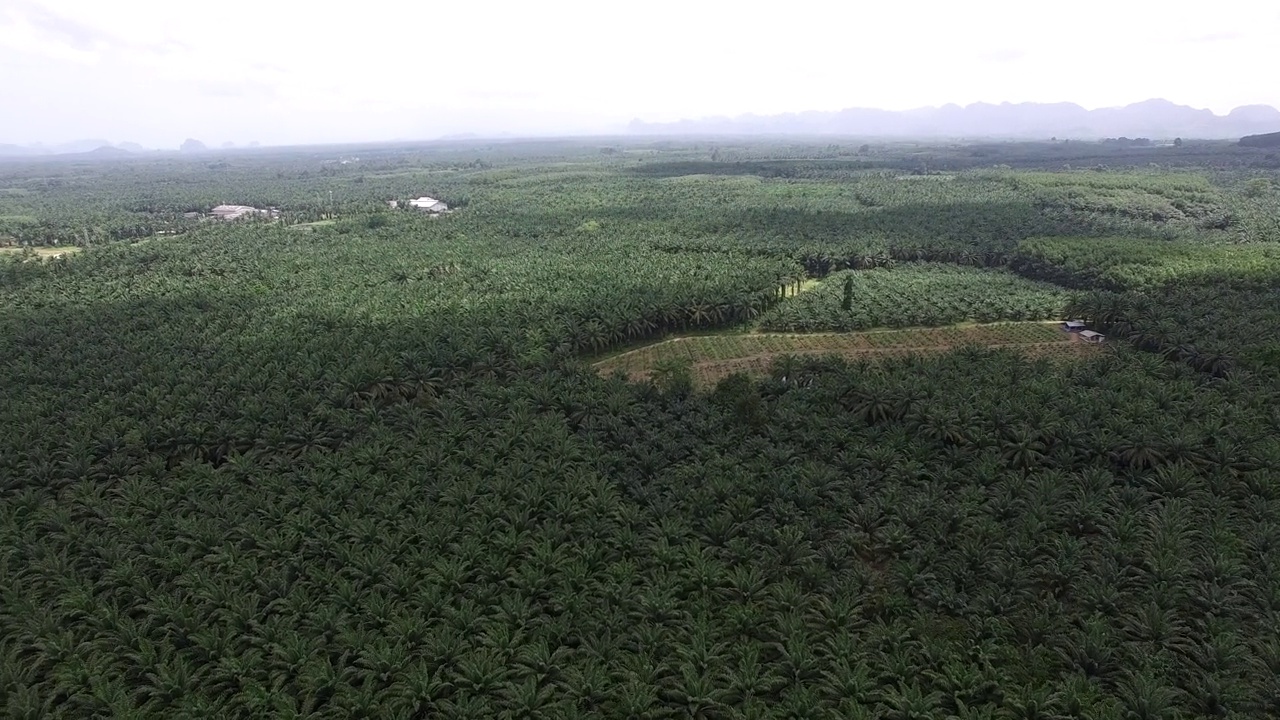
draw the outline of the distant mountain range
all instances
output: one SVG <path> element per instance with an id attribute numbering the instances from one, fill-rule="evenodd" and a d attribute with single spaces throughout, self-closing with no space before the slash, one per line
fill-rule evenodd
<path id="1" fill-rule="evenodd" d="M 86 155 L 93 157 L 124 157 L 133 154 L 160 152 L 129 141 L 114 143 L 104 139 L 85 139 L 54 145 L 35 144 L 23 145 L 0 143 L 0 158 L 40 157 L 51 156 Z M 199 140 L 188 139 L 176 150 L 188 153 L 208 152 L 209 148 Z M 236 149 L 233 143 L 223 143 L 222 150 Z M 247 144 L 247 148 L 258 148 L 260 143 L 256 141 Z M 173 152 L 173 148 L 166 151 Z"/>
<path id="2" fill-rule="evenodd" d="M 96 156 L 124 156 L 131 153 L 148 152 L 147 148 L 132 142 L 113 143 L 104 139 L 84 139 L 56 145 L 35 144 L 31 145 L 21 145 L 0 143 L 0 157 L 28 157 L 92 153 Z"/>
<path id="3" fill-rule="evenodd" d="M 1092 139 L 1115 137 L 1234 139 L 1247 135 L 1280 131 L 1280 110 L 1263 104 L 1238 107 L 1225 116 L 1160 99 L 1154 99 L 1121 107 L 1089 110 L 1072 103 L 973 104 L 963 107 L 954 104 L 903 111 L 854 108 L 831 112 L 815 111 L 764 116 L 746 115 L 733 118 L 720 117 L 665 123 L 630 122 L 628 132 L 639 135 L 681 135 L 832 134 L 877 137 L 925 138 Z"/>
<path id="4" fill-rule="evenodd" d="M 1280 110 L 1268 105 L 1239 106 L 1225 116 L 1158 98 L 1119 107 L 1089 110 L 1073 103 L 977 103 L 962 107 L 955 104 L 902 111 L 856 108 L 829 112 L 813 111 L 765 116 L 750 114 L 733 117 L 715 117 L 666 123 L 648 123 L 634 119 L 626 128 L 631 135 L 838 135 L 887 138 L 1008 139 L 1060 139 L 1149 138 L 1154 140 L 1189 139 L 1231 139 L 1280 132 Z M 55 145 L 21 145 L 0 143 L 0 158 L 28 157 L 93 153 L 98 156 L 153 152 L 133 142 L 112 143 L 102 139 L 87 139 Z M 188 139 L 181 148 L 188 153 L 211 151 L 202 143 Z M 473 132 L 443 136 L 441 140 L 479 139 Z M 508 132 L 484 137 L 517 137 Z"/>

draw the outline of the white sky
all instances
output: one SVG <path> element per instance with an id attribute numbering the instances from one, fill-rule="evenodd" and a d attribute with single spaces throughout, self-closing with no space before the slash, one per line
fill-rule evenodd
<path id="1" fill-rule="evenodd" d="M 784 3 L 660 0 L 624 4 L 600 0 L 470 0 L 442 4 L 393 0 L 307 4 L 274 0 L 224 0 L 214 4 L 150 0 L 0 0 L 0 143 L 61 142 L 84 137 L 171 147 L 192 136 L 212 146 L 258 140 L 265 144 L 430 138 L 451 132 L 619 132 L 632 117 L 654 122 L 712 115 L 765 114 L 860 107 L 895 109 L 969 102 L 1072 101 L 1093 109 L 1159 97 L 1221 113 L 1243 104 L 1280 104 L 1280 6 L 1268 0 L 1081 0 L 1059 4 L 996 0 L 945 1 L 923 0 L 790 0 Z"/>

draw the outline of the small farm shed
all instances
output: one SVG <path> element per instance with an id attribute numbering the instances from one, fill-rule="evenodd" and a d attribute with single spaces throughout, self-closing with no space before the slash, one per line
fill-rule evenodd
<path id="1" fill-rule="evenodd" d="M 433 213 L 440 213 L 448 211 L 448 207 L 445 203 L 430 197 L 423 196 L 409 201 L 410 206 L 421 211 Z"/>
<path id="2" fill-rule="evenodd" d="M 1105 341 L 1105 335 L 1091 330 L 1084 330 L 1079 333 L 1081 338 L 1086 342 L 1095 343 L 1101 343 Z"/>
<path id="3" fill-rule="evenodd" d="M 1063 323 L 1063 329 L 1064 329 L 1070 332 L 1078 332 L 1084 330 L 1087 324 L 1082 320 L 1068 320 Z"/>
<path id="4" fill-rule="evenodd" d="M 214 207 L 211 211 L 211 215 L 216 219 L 228 221 L 240 219 L 246 217 L 258 215 L 267 215 L 268 211 L 249 206 L 235 205 L 221 205 Z"/>

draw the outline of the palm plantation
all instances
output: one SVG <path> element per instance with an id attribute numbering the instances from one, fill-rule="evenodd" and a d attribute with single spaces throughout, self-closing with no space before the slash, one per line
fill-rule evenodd
<path id="1" fill-rule="evenodd" d="M 1280 715 L 1280 485 L 1278 197 L 1244 193 L 1257 169 L 1036 172 L 958 167 L 965 156 L 934 152 L 958 168 L 948 182 L 898 182 L 901 167 L 811 162 L 820 149 L 760 143 L 718 150 L 671 144 L 646 161 L 570 144 L 385 150 L 350 170 L 302 156 L 249 161 L 215 172 L 198 165 L 140 165 L 127 173 L 80 166 L 3 166 L 0 216 L 24 216 L 23 242 L 77 242 L 71 230 L 96 227 L 84 253 L 54 261 L 0 256 L 0 704 L 12 717 L 747 718 L 1266 718 Z M 789 353 L 765 372 L 699 387 L 674 363 L 646 382 L 594 371 L 597 356 L 678 334 L 779 322 L 804 331 L 1078 317 L 1110 336 L 1100 352 L 1051 360 L 971 343 L 947 352 L 855 360 Z M 280 223 L 189 223 L 181 214 L 227 200 L 283 208 Z M 459 211 L 439 219 L 385 209 L 385 199 L 429 192 Z M 327 211 L 339 215 L 334 225 L 305 225 Z M 336 188 L 333 209 L 314 201 Z M 742 173 L 786 165 L 787 174 Z"/>

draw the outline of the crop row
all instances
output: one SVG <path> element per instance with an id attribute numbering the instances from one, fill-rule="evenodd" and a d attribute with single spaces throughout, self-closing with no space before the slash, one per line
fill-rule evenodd
<path id="1" fill-rule="evenodd" d="M 910 353 L 916 351 L 942 350 L 971 345 L 986 346 L 1057 345 L 1067 347 L 1077 344 L 1054 325 L 1043 323 L 1003 323 L 993 325 L 884 331 L 862 333 L 790 334 L 773 334 L 765 333 L 677 338 L 625 353 L 596 363 L 595 368 L 606 374 L 617 371 L 630 374 L 646 372 L 661 363 L 670 361 L 699 363 L 733 361 L 790 354 Z"/>

